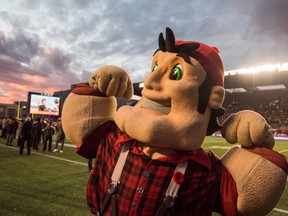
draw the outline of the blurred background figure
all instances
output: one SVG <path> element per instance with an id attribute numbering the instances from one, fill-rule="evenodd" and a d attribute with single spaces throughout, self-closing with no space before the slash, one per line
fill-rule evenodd
<path id="1" fill-rule="evenodd" d="M 7 121 L 7 126 L 6 137 L 7 135 L 6 140 L 6 145 L 8 146 L 12 146 L 12 143 L 16 133 L 18 125 L 17 127 L 17 125 L 14 118 L 13 117 L 9 117 Z"/>
<path id="2" fill-rule="evenodd" d="M 91 172 L 93 168 L 93 159 L 91 158 L 89 159 L 88 160 L 88 171 Z"/>
<path id="3" fill-rule="evenodd" d="M 54 148 L 53 152 L 57 152 L 58 150 L 58 143 L 61 143 L 60 153 L 63 153 L 63 151 L 65 140 L 65 134 L 63 130 L 62 125 L 61 119 L 60 117 L 57 121 L 56 128 L 57 136 L 56 140 L 55 149 Z"/>
<path id="4" fill-rule="evenodd" d="M 33 122 L 32 127 L 32 147 L 34 150 L 38 150 L 38 147 L 40 143 L 42 130 L 42 125 L 40 121 L 41 118 L 38 118 Z"/>
<path id="5" fill-rule="evenodd" d="M 52 138 L 54 134 L 54 128 L 51 123 L 50 121 L 46 121 L 46 127 L 44 129 L 44 136 L 43 151 L 45 151 L 47 147 L 47 141 L 48 143 L 48 151 L 51 151 L 52 145 Z"/>
<path id="6" fill-rule="evenodd" d="M 23 123 L 20 135 L 21 136 L 20 149 L 20 155 L 24 154 L 23 153 L 23 148 L 24 150 L 25 141 L 27 144 L 27 155 L 30 155 L 31 148 L 32 132 L 32 124 L 31 119 L 30 117 L 26 117 L 25 121 Z"/>
<path id="7" fill-rule="evenodd" d="M 3 118 L 1 116 L 0 121 L 0 129 L 2 132 L 2 126 Z"/>
<path id="8" fill-rule="evenodd" d="M 41 135 L 41 141 L 44 146 L 44 139 L 45 131 L 44 131 L 46 127 L 47 124 L 45 123 L 49 120 L 46 119 L 46 120 L 42 118 L 40 119 L 41 127 L 41 132 L 42 130 Z"/>
<path id="9" fill-rule="evenodd" d="M 3 118 L 2 123 L 2 125 L 1 138 L 6 139 L 7 124 L 7 118 Z"/>
<path id="10" fill-rule="evenodd" d="M 22 128 L 24 120 L 20 120 L 22 121 L 18 121 L 18 125 L 17 134 L 18 139 L 16 140 L 18 140 L 17 143 L 17 147 L 19 147 L 22 141 L 21 142 L 22 137 L 21 136 Z"/>
<path id="11" fill-rule="evenodd" d="M 38 110 L 41 111 L 46 111 L 47 109 L 46 104 L 46 100 L 44 97 L 38 105 Z"/>

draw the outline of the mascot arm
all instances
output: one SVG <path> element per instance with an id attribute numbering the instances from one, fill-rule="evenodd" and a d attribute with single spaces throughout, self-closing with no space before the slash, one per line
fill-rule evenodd
<path id="1" fill-rule="evenodd" d="M 276 205 L 280 198 L 285 188 L 287 179 L 288 167 L 287 162 L 284 156 L 272 150 L 274 143 L 274 139 L 264 118 L 256 112 L 245 110 L 232 115 L 223 123 L 223 127 L 221 132 L 223 137 L 231 144 L 238 143 L 243 147 L 235 147 L 229 150 L 221 159 L 223 165 L 231 174 L 236 183 L 238 196 L 237 203 L 237 209 L 238 215 L 265 215 L 271 211 Z"/>
<path id="2" fill-rule="evenodd" d="M 81 146 L 85 138 L 94 132 L 97 127 L 108 121 L 113 121 L 115 116 L 117 104 L 116 101 L 116 97 L 123 97 L 128 100 L 133 96 L 133 86 L 127 73 L 119 67 L 113 66 L 104 66 L 94 73 L 89 80 L 89 84 L 79 84 L 67 97 L 63 106 L 62 115 L 62 122 L 65 133 L 70 140 L 79 147 Z"/>

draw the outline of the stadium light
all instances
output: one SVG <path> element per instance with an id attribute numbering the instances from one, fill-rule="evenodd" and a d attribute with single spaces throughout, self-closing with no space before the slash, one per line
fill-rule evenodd
<path id="1" fill-rule="evenodd" d="M 243 88 L 231 88 L 229 89 L 225 89 L 226 92 L 233 93 L 240 93 L 247 92 L 247 90 Z"/>
<path id="2" fill-rule="evenodd" d="M 225 71 L 224 73 L 225 77 L 227 75 L 244 74 L 248 74 L 257 73 L 273 71 L 288 71 L 288 63 L 284 63 L 282 64 L 268 65 L 258 66 L 246 68 L 231 70 Z"/>
<path id="3" fill-rule="evenodd" d="M 287 88 L 283 85 L 269 85 L 267 86 L 257 86 L 256 88 L 260 90 L 269 90 L 279 89 L 283 89 Z"/>
<path id="4" fill-rule="evenodd" d="M 144 88 L 144 82 L 140 82 L 142 83 L 139 83 L 139 88 Z"/>

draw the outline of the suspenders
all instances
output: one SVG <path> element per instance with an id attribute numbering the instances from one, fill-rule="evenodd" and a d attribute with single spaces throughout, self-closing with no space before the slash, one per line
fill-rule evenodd
<path id="1" fill-rule="evenodd" d="M 121 174 L 125 164 L 129 151 L 131 145 L 130 143 L 126 143 L 123 147 L 115 167 L 111 178 L 111 182 L 108 187 L 108 192 L 105 197 L 103 203 L 102 207 L 99 213 L 101 213 L 98 215 L 102 215 L 111 200 L 112 213 L 111 216 L 116 216 L 117 214 L 117 202 L 116 197 L 117 189 L 117 185 L 120 184 L 120 180 Z M 180 173 L 184 176 L 188 163 L 189 162 L 185 161 L 177 164 L 175 170 L 165 194 L 165 197 L 156 215 L 156 216 L 160 216 L 164 214 L 167 210 L 169 216 L 173 216 L 173 208 L 170 208 L 174 205 L 174 201 L 177 196 L 178 191 L 180 187 L 180 184 L 175 182 L 176 181 L 172 178 L 175 174 L 176 173 Z"/>
<path id="2" fill-rule="evenodd" d="M 123 147 L 115 167 L 111 178 L 111 182 L 108 187 L 108 192 L 105 197 L 103 203 L 102 207 L 100 211 L 100 215 L 102 215 L 108 205 L 111 199 L 112 212 L 111 216 L 116 216 L 117 214 L 117 201 L 116 199 L 117 185 L 120 184 L 120 180 L 121 174 L 125 164 L 127 157 L 129 153 L 129 149 L 131 145 L 130 143 L 126 143 Z"/>
<path id="3" fill-rule="evenodd" d="M 176 183 L 172 176 L 169 186 L 166 191 L 164 200 L 163 201 L 156 215 L 156 216 L 160 216 L 164 214 L 166 210 L 168 210 L 168 214 L 169 216 L 173 216 L 174 214 L 173 208 L 170 208 L 174 206 L 174 201 L 177 196 L 178 191 L 180 187 L 180 184 Z M 185 161 L 178 163 L 175 169 L 173 176 L 176 174 L 174 173 L 180 173 L 184 176 L 188 163 L 188 161 Z"/>

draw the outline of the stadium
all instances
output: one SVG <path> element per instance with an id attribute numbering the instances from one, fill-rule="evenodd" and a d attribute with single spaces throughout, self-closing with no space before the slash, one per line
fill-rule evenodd
<path id="1" fill-rule="evenodd" d="M 225 81 L 226 97 L 223 107 L 227 110 L 224 118 L 232 113 L 245 109 L 253 110 L 263 115 L 273 130 L 276 130 L 280 132 L 287 133 L 288 119 L 288 106 L 287 108 L 288 100 L 288 64 L 270 65 L 260 67 L 250 68 L 243 70 L 226 71 Z"/>
<path id="2" fill-rule="evenodd" d="M 5 177 L 0 179 L 0 215 L 91 215 L 86 205 L 86 199 L 85 195 L 87 179 L 89 178 L 89 173 L 87 167 L 87 160 L 74 153 L 75 150 L 68 139 L 66 140 L 65 153 L 61 154 L 62 155 L 49 152 L 32 152 L 30 158 L 23 156 L 19 156 L 19 151 L 16 145 L 17 139 L 12 146 L 5 146 L 3 139 L 0 139 L 0 163 L 3 165 L 0 171 L 0 175 Z M 276 138 L 275 150 L 285 155 L 288 160 L 288 63 L 286 64 L 270 65 L 259 67 L 225 71 L 225 86 L 226 94 L 223 106 L 226 110 L 226 114 L 219 119 L 220 123 L 224 121 L 230 114 L 243 110 L 248 109 L 258 112 L 265 117 L 273 132 Z M 223 138 L 216 136 L 209 136 L 204 140 L 203 148 L 212 150 L 217 156 L 222 156 L 231 146 Z M 288 193 L 287 180 L 286 188 L 280 200 L 274 210 L 268 216 L 288 216 Z M 132 103 L 140 97 L 143 87 L 143 83 L 133 83 L 135 96 L 127 103 Z M 69 90 L 55 92 L 53 96 L 58 97 L 64 101 L 71 91 L 76 85 L 74 83 Z M 126 100 L 118 99 L 118 106 L 126 104 Z M 63 102 L 60 105 L 59 116 L 61 114 Z M 3 105 L 0 109 L 6 109 Z"/>

